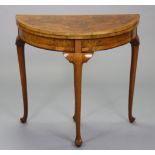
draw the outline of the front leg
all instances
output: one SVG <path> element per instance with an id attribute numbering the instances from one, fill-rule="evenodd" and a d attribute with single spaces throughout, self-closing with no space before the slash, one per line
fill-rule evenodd
<path id="1" fill-rule="evenodd" d="M 74 117 L 76 124 L 76 134 L 75 143 L 77 147 L 78 145 L 78 147 L 82 144 L 82 140 L 80 130 L 80 125 L 81 109 L 81 93 L 82 77 L 82 67 L 83 63 L 88 61 L 92 56 L 92 54 L 75 53 L 65 53 L 64 55 L 66 58 L 67 59 L 72 63 L 73 63 L 74 67 L 74 82 L 75 98 L 75 112 Z"/>
<path id="2" fill-rule="evenodd" d="M 27 89 L 26 74 L 25 64 L 25 60 L 24 49 L 25 42 L 23 41 L 18 37 L 17 36 L 16 43 L 17 49 L 18 59 L 20 74 L 21 82 L 22 90 L 23 100 L 24 108 L 24 112 L 23 117 L 20 118 L 20 119 L 22 123 L 26 123 L 28 114 L 28 104 Z"/>
<path id="3" fill-rule="evenodd" d="M 130 42 L 131 44 L 132 51 L 131 62 L 130 74 L 130 78 L 129 93 L 129 97 L 128 110 L 128 114 L 129 120 L 131 123 L 135 121 L 135 119 L 132 114 L 133 99 L 134 91 L 135 83 L 136 73 L 137 63 L 138 57 L 139 47 L 139 43 L 140 45 L 138 35 Z"/>

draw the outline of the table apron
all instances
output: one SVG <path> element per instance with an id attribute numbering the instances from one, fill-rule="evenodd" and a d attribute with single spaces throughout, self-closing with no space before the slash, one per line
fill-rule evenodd
<path id="1" fill-rule="evenodd" d="M 19 29 L 19 37 L 26 43 L 39 48 L 56 51 L 74 53 L 75 51 L 75 39 L 62 39 L 54 38 L 44 37 L 24 31 L 23 29 Z M 136 35 L 136 28 L 132 30 L 123 34 L 114 36 L 101 38 L 93 39 L 81 39 L 81 52 L 85 53 L 89 53 L 97 51 L 109 49 L 120 46 L 126 44 L 132 40 Z"/>

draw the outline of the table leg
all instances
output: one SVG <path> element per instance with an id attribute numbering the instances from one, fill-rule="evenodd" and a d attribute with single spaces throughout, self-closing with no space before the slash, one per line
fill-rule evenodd
<path id="1" fill-rule="evenodd" d="M 81 109 L 81 88 L 82 72 L 82 62 L 78 62 L 80 63 L 74 63 L 74 83 L 75 87 L 74 85 L 75 89 L 75 112 L 76 128 L 76 136 L 75 143 L 78 147 L 79 146 L 83 143 L 82 142 L 80 131 L 80 125 Z"/>
<path id="2" fill-rule="evenodd" d="M 131 123 L 135 121 L 135 119 L 132 114 L 133 98 L 134 92 L 135 82 L 136 74 L 137 62 L 138 58 L 139 44 L 139 39 L 137 35 L 130 43 L 131 43 L 132 52 L 131 61 L 130 76 L 129 92 L 129 99 L 128 110 L 128 114 L 129 120 Z"/>
<path id="3" fill-rule="evenodd" d="M 82 140 L 80 130 L 80 125 L 81 109 L 81 93 L 82 77 L 82 69 L 83 63 L 88 61 L 92 56 L 92 54 L 75 53 L 65 53 L 64 55 L 72 64 L 73 62 L 74 68 L 74 82 L 75 98 L 75 113 L 74 117 L 76 121 L 75 120 L 76 124 L 76 134 L 75 143 L 77 147 L 81 146 L 82 142 Z"/>
<path id="4" fill-rule="evenodd" d="M 16 42 L 17 50 L 18 58 L 19 68 L 21 81 L 22 91 L 23 99 L 24 109 L 24 113 L 23 117 L 20 118 L 20 119 L 22 123 L 26 123 L 28 114 L 28 105 L 27 90 L 26 76 L 25 61 L 24 48 L 25 42 L 24 42 L 18 37 L 17 36 Z"/>

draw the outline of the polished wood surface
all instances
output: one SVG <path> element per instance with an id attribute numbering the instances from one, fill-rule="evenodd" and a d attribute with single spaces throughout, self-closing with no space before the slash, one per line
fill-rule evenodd
<path id="1" fill-rule="evenodd" d="M 132 114 L 133 97 L 134 93 L 135 82 L 136 74 L 137 62 L 138 58 L 139 46 L 140 42 L 139 41 L 139 37 L 137 36 L 130 42 L 131 44 L 132 51 L 131 56 L 132 54 L 131 59 L 131 64 L 130 73 L 130 77 L 129 92 L 129 99 L 128 103 L 129 101 L 128 108 L 128 114 L 129 120 L 131 123 L 135 121 L 135 119 Z"/>
<path id="2" fill-rule="evenodd" d="M 139 21 L 140 16 L 137 14 L 125 14 L 121 15 L 16 15 L 16 21 L 18 28 L 18 34 L 16 42 L 17 48 L 21 81 L 22 86 L 24 109 L 24 114 L 21 120 L 22 124 L 26 122 L 28 113 L 28 104 L 26 82 L 26 74 L 24 52 L 24 44 L 26 43 L 36 47 L 51 50 L 62 52 L 64 53 L 64 57 L 74 66 L 74 80 L 75 102 L 75 112 L 73 117 L 75 121 L 76 125 L 76 135 L 75 142 L 76 146 L 80 146 L 82 144 L 82 140 L 80 131 L 81 103 L 82 72 L 83 63 L 87 62 L 92 56 L 94 52 L 114 48 L 125 44 L 130 43 L 132 48 L 131 66 L 130 73 L 129 95 L 128 108 L 128 116 L 131 123 L 135 120 L 132 113 L 133 100 L 136 72 L 137 63 L 139 46 L 139 40 L 137 32 L 137 28 Z"/>
<path id="3" fill-rule="evenodd" d="M 22 123 L 25 123 L 27 121 L 28 111 L 28 101 L 27 92 L 27 88 L 26 73 L 25 61 L 25 57 L 24 48 L 25 42 L 23 42 L 18 36 L 16 40 L 17 52 L 19 65 L 20 75 L 21 80 L 22 92 L 23 96 L 24 110 L 24 114 L 22 118 L 20 119 Z"/>
<path id="4" fill-rule="evenodd" d="M 77 39 L 82 39 L 82 52 L 90 52 L 112 48 L 122 45 L 127 43 L 134 38 L 136 34 L 135 30 L 139 21 L 139 15 L 135 14 L 128 15 L 105 15 L 73 16 L 46 16 L 48 15 L 41 16 L 33 15 L 35 16 L 29 15 L 16 15 L 16 21 L 19 28 L 19 32 L 21 39 L 25 40 L 29 44 L 40 48 L 59 51 L 73 52 L 75 51 L 74 40 Z"/>
<path id="5" fill-rule="evenodd" d="M 100 38 L 118 35 L 129 31 L 135 27 L 136 27 L 139 21 L 139 15 L 135 14 L 129 14 L 127 15 L 78 15 L 74 16 L 68 15 L 57 15 L 53 16 L 45 15 L 17 15 L 16 17 L 17 25 L 21 28 L 19 29 L 23 29 L 28 32 L 45 37 L 64 39 L 87 39 Z"/>

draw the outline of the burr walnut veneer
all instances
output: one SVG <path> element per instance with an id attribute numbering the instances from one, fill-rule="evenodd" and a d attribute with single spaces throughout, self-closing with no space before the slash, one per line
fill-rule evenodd
<path id="1" fill-rule="evenodd" d="M 135 119 L 132 115 L 132 107 L 134 90 L 136 71 L 137 62 L 139 45 L 139 39 L 137 33 L 137 26 L 139 22 L 139 14 L 125 14 L 121 15 L 16 15 L 16 21 L 18 28 L 18 35 L 16 41 L 20 73 L 24 106 L 24 114 L 21 120 L 22 124 L 27 121 L 28 111 L 28 101 L 27 94 L 26 73 L 25 66 L 24 47 L 25 43 L 40 48 L 54 51 L 63 52 L 65 57 L 69 62 L 73 64 L 74 68 L 75 108 L 75 113 L 73 117 L 75 121 L 76 125 L 76 132 L 75 145 L 80 146 L 82 142 L 80 131 L 80 124 L 81 102 L 81 93 L 82 73 L 82 69 L 83 63 L 87 62 L 92 56 L 95 51 L 101 51 L 117 47 L 125 44 L 130 43 L 132 49 L 130 76 L 129 92 L 128 111 L 128 116 L 130 123 L 134 122 Z"/>

